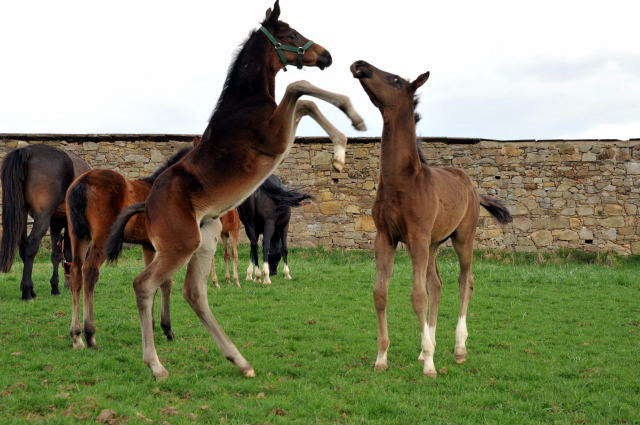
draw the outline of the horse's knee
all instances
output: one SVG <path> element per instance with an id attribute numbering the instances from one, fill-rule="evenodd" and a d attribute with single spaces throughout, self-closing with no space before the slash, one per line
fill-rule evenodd
<path id="1" fill-rule="evenodd" d="M 287 86 L 285 94 L 295 95 L 299 96 L 307 92 L 312 86 L 308 81 L 304 80 L 299 80 L 291 83 Z"/>
<path id="2" fill-rule="evenodd" d="M 375 288 L 374 287 L 373 295 L 375 308 L 378 310 L 382 310 L 386 309 L 387 303 L 387 291 L 383 289 Z"/>

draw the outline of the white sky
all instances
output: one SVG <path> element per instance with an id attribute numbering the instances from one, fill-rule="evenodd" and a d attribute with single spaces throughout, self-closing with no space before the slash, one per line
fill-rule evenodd
<path id="1" fill-rule="evenodd" d="M 349 64 L 361 58 L 385 70 L 411 79 L 429 69 L 432 76 L 421 90 L 419 136 L 477 137 L 507 139 L 530 138 L 640 138 L 640 34 L 637 23 L 640 12 L 640 0 L 589 1 L 570 0 L 502 1 L 498 0 L 418 1 L 281 0 L 282 19 L 330 51 L 335 62 L 325 72 L 314 68 L 279 73 L 276 82 L 279 98 L 288 83 L 303 78 L 321 87 L 349 95 L 370 129 L 358 134 L 336 108 L 318 101 L 322 111 L 348 136 L 378 136 L 382 128 L 380 116 L 349 71 Z M 51 133 L 202 133 L 215 104 L 235 50 L 262 19 L 272 0 L 200 1 L 117 0 L 107 1 L 81 0 L 31 1 L 0 0 L 0 132 Z M 310 136 L 323 135 L 322 130 L 307 118 L 302 121 L 297 135 Z"/>

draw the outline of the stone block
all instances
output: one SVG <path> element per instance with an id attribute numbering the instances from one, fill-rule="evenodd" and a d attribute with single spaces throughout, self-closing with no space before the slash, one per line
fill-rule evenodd
<path id="1" fill-rule="evenodd" d="M 527 217 L 514 217 L 513 222 L 513 227 L 518 230 L 522 232 L 525 232 L 531 229 L 532 223 L 531 219 Z"/>
<path id="2" fill-rule="evenodd" d="M 598 221 L 599 226 L 616 228 L 619 227 L 624 227 L 625 225 L 624 217 L 620 216 L 611 216 Z"/>
<path id="3" fill-rule="evenodd" d="M 592 240 L 594 239 L 593 232 L 590 230 L 584 227 L 579 231 L 578 235 L 581 240 Z"/>
<path id="4" fill-rule="evenodd" d="M 626 170 L 628 174 L 636 175 L 640 174 L 640 162 L 628 162 L 625 164 Z"/>
<path id="5" fill-rule="evenodd" d="M 537 247 L 541 247 L 548 246 L 552 243 L 553 239 L 552 233 L 548 230 L 539 230 L 531 234 L 531 239 Z"/>
<path id="6" fill-rule="evenodd" d="M 320 212 L 325 215 L 335 215 L 343 212 L 344 206 L 342 202 L 336 201 L 328 201 L 324 202 L 320 202 L 318 205 Z"/>
<path id="7" fill-rule="evenodd" d="M 625 211 L 623 206 L 616 204 L 605 204 L 603 210 L 605 215 L 624 215 Z"/>
<path id="8" fill-rule="evenodd" d="M 572 231 L 574 230 L 568 230 L 564 229 L 562 230 L 553 230 L 552 235 L 557 239 L 563 241 L 574 241 L 578 240 L 578 232 Z"/>
<path id="9" fill-rule="evenodd" d="M 366 215 L 358 218 L 356 222 L 355 228 L 357 231 L 368 232 L 375 232 L 376 230 L 375 224 L 373 218 L 370 216 Z"/>

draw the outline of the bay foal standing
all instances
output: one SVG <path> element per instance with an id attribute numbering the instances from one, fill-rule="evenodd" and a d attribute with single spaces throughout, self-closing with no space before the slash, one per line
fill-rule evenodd
<path id="1" fill-rule="evenodd" d="M 459 286 L 461 303 L 456 331 L 455 360 L 459 364 L 466 360 L 466 312 L 473 288 L 473 278 L 471 267 L 473 256 L 473 242 L 478 221 L 480 204 L 484 207 L 501 223 L 511 222 L 511 216 L 501 202 L 485 195 L 478 195 L 469 178 L 463 171 L 453 168 L 429 167 L 418 149 L 415 133 L 416 115 L 416 90 L 425 83 L 429 76 L 428 72 L 411 82 L 381 70 L 363 61 L 358 61 L 351 65 L 352 75 L 358 79 L 372 102 L 381 112 L 383 119 L 379 184 L 373 209 L 373 216 L 377 231 L 375 242 L 376 272 L 374 298 L 378 321 L 378 352 L 375 369 L 387 369 L 387 351 L 389 344 L 386 313 L 388 287 L 393 265 L 393 259 L 398 242 L 405 242 L 413 264 L 412 304 L 419 321 L 422 339 L 419 360 L 424 362 L 423 373 L 431 378 L 437 375 L 434 363 L 436 324 L 442 283 L 437 268 L 436 259 L 438 247 L 450 237 L 460 264 Z M 427 301 L 429 316 L 426 322 Z"/>
<path id="2" fill-rule="evenodd" d="M 229 264 L 232 260 L 234 286 L 241 287 L 238 275 L 238 251 L 237 247 L 239 238 L 239 233 L 241 225 L 240 217 L 237 209 L 232 209 L 220 217 L 222 227 L 219 237 L 224 249 L 225 275 L 226 284 L 230 286 L 230 269 Z M 212 283 L 216 288 L 220 288 L 218 281 L 214 256 L 211 267 Z"/>
<path id="3" fill-rule="evenodd" d="M 236 206 L 257 188 L 284 159 L 293 141 L 296 102 L 304 94 L 331 101 L 336 97 L 304 81 L 289 84 L 279 105 L 275 100 L 275 74 L 290 62 L 299 66 L 316 66 L 322 69 L 330 65 L 332 60 L 328 51 L 318 44 L 314 44 L 286 23 L 279 20 L 280 8 L 277 0 L 273 9 L 269 9 L 260 29 L 253 32 L 240 50 L 230 69 L 222 92 L 208 126 L 203 134 L 201 142 L 180 162 L 167 170 L 156 180 L 147 200 L 144 215 L 148 237 L 156 251 L 154 259 L 133 282 L 141 323 L 143 346 L 143 359 L 149 366 L 156 379 L 166 378 L 169 374 L 158 358 L 153 339 L 152 307 L 153 295 L 160 284 L 169 279 L 185 263 L 189 262 L 183 290 L 183 295 L 217 343 L 225 357 L 235 364 L 246 377 L 256 376 L 253 368 L 226 335 L 215 319 L 208 305 L 206 279 L 210 269 L 211 253 L 204 248 L 207 243 L 206 236 L 201 233 L 209 219 L 218 217 Z M 349 103 L 342 102 L 337 106 L 347 114 L 356 128 L 364 125 Z"/>

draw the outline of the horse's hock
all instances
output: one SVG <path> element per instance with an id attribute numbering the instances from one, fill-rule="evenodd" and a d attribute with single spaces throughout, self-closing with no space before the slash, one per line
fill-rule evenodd
<path id="1" fill-rule="evenodd" d="M 475 247 L 521 251 L 542 251 L 564 248 L 631 254 L 640 254 L 640 224 L 637 219 L 640 206 L 640 140 L 545 140 L 499 141 L 471 139 L 423 138 L 420 146 L 430 165 L 458 167 L 464 170 L 483 192 L 503 199 L 514 217 L 513 223 L 500 227 L 483 208 Z M 371 248 L 375 233 L 371 212 L 377 185 L 380 143 L 379 138 L 351 138 L 347 149 L 345 169 L 340 173 L 333 171 L 331 165 L 333 146 L 328 138 L 299 138 L 284 163 L 276 172 L 290 187 L 302 187 L 315 198 L 293 212 L 289 235 L 290 246 L 346 248 Z M 26 143 L 45 143 L 74 152 L 85 158 L 93 168 L 117 169 L 128 178 L 138 178 L 150 174 L 178 149 L 192 142 L 194 135 L 50 135 L 0 134 L 0 160 L 12 149 Z"/>

